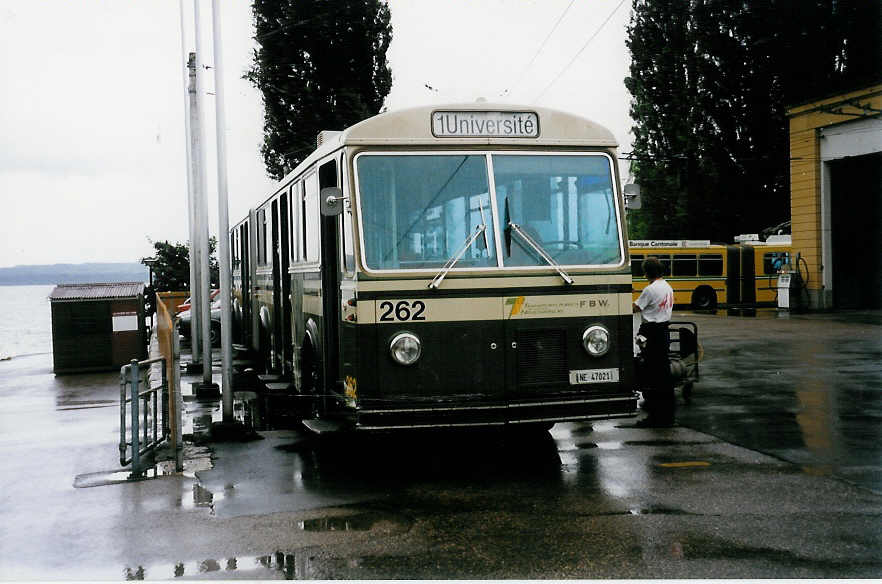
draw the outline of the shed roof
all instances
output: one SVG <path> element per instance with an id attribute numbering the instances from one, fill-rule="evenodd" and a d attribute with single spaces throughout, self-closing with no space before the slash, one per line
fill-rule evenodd
<path id="1" fill-rule="evenodd" d="M 52 292 L 48 298 L 52 301 L 96 300 L 103 299 L 115 299 L 134 298 L 143 293 L 146 285 L 142 282 L 121 282 L 117 283 L 59 284 Z"/>

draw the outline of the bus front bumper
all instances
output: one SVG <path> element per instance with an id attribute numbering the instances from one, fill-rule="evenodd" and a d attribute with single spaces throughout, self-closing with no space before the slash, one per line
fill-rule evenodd
<path id="1" fill-rule="evenodd" d="M 637 394 L 628 396 L 519 401 L 499 404 L 443 404 L 431 405 L 421 404 L 410 407 L 396 407 L 386 404 L 357 408 L 355 415 L 355 429 L 362 431 L 421 428 L 475 427 L 551 423 L 636 416 L 637 408 Z"/>

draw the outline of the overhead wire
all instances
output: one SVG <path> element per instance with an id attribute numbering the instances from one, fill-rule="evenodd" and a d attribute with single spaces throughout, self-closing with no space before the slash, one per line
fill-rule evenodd
<path id="1" fill-rule="evenodd" d="M 536 103 L 559 79 L 573 64 L 581 55 L 588 46 L 597 36 L 609 22 L 626 0 L 620 0 L 619 4 L 614 9 L 603 22 L 587 40 L 576 54 L 570 61 L 541 92 L 537 97 L 533 99 L 531 103 Z"/>
<path id="2" fill-rule="evenodd" d="M 505 90 L 504 94 L 515 88 L 521 81 L 526 73 L 534 63 L 552 35 L 557 29 L 564 17 L 573 5 L 576 0 L 570 0 L 569 3 L 560 15 L 547 35 L 544 39 L 528 64 L 526 65 L 510 88 Z"/>

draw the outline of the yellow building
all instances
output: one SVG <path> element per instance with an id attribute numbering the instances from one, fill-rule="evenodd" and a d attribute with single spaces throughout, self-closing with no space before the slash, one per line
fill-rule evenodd
<path id="1" fill-rule="evenodd" d="M 793 107 L 788 112 L 790 130 L 791 210 L 793 252 L 800 254 L 802 276 L 807 277 L 808 307 L 814 309 L 847 308 L 879 308 L 882 297 L 882 165 L 882 84 Z"/>

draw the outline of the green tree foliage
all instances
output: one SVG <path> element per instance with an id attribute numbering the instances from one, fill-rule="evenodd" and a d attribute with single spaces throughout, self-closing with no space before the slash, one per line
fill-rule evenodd
<path id="1" fill-rule="evenodd" d="M 261 45 L 254 53 L 254 64 L 246 76 L 262 93 L 265 110 L 263 154 L 268 175 L 277 181 L 315 149 L 315 139 L 320 131 L 341 129 L 378 113 L 391 86 L 391 72 L 386 63 L 386 53 L 392 38 L 389 7 L 381 0 L 253 0 L 253 10 L 257 42 Z"/>
<path id="2" fill-rule="evenodd" d="M 155 262 L 152 267 L 152 288 L 148 287 L 147 294 L 148 314 L 152 314 L 155 309 L 155 293 L 166 291 L 190 291 L 190 268 L 188 243 L 171 243 L 167 241 L 153 242 Z M 219 284 L 219 268 L 216 256 L 217 239 L 212 236 L 209 240 L 209 267 L 211 288 L 217 288 Z"/>
<path id="3" fill-rule="evenodd" d="M 634 124 L 633 172 L 643 191 L 643 209 L 631 213 L 632 237 L 667 237 L 729 240 L 738 233 L 755 233 L 789 218 L 789 141 L 785 108 L 811 99 L 871 84 L 879 75 L 879 2 L 862 0 L 634 0 L 627 43 L 633 59 L 626 85 L 633 96 L 631 114 Z"/>

